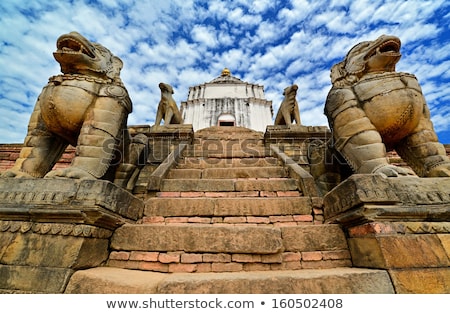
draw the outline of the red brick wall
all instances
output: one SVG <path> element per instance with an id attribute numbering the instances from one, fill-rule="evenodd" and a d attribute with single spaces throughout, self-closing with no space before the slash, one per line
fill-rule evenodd
<path id="1" fill-rule="evenodd" d="M 15 161 L 19 156 L 20 151 L 23 144 L 0 144 L 0 173 L 10 168 L 14 165 Z M 69 146 L 63 154 L 61 158 L 54 168 L 62 168 L 67 167 L 70 163 L 75 153 L 75 147 Z"/>

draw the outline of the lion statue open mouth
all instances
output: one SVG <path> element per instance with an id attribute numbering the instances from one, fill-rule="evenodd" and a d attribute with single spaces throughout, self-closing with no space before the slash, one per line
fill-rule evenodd
<path id="1" fill-rule="evenodd" d="M 332 150 L 338 151 L 355 173 L 377 173 L 392 177 L 403 175 L 415 175 L 408 169 L 390 165 L 386 156 L 386 150 L 395 149 L 414 171 L 417 175 L 427 177 L 450 176 L 450 162 L 443 145 L 439 143 L 430 118 L 430 113 L 418 81 L 413 74 L 395 72 L 395 66 L 401 57 L 400 50 L 401 44 L 400 39 L 394 36 L 381 35 L 378 39 L 357 44 L 349 51 L 344 60 L 334 65 L 331 70 L 331 81 L 333 85 L 327 96 L 325 111 L 333 136 Z"/>
<path id="2" fill-rule="evenodd" d="M 55 59 L 59 62 L 62 74 L 51 77 L 39 96 L 29 122 L 28 131 L 22 150 L 13 168 L 2 175 L 8 177 L 61 177 L 79 179 L 101 179 L 107 177 L 113 165 L 116 171 L 115 177 L 125 185 L 126 178 L 134 168 L 139 154 L 147 144 L 145 138 L 137 138 L 134 142 L 127 133 L 127 118 L 132 109 L 132 103 L 127 91 L 120 78 L 120 72 L 123 65 L 121 60 L 100 44 L 91 42 L 77 32 L 61 35 L 56 42 L 57 50 L 54 54 Z M 76 154 L 69 168 L 51 170 L 69 144 L 76 146 Z"/>

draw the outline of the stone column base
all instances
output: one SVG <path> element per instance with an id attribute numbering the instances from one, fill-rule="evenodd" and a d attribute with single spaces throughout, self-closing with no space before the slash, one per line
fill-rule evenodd
<path id="1" fill-rule="evenodd" d="M 109 253 L 109 240 L 116 228 L 127 222 L 134 222 L 143 215 L 143 202 L 124 190 L 107 181 L 97 180 L 80 181 L 68 179 L 13 179 L 0 179 L 0 292 L 13 293 L 62 293 L 73 273 L 77 270 L 99 266 L 107 260 Z"/>
<path id="2" fill-rule="evenodd" d="M 384 178 L 378 175 L 353 175 L 330 192 L 324 198 L 324 215 L 327 223 L 338 223 L 344 226 L 354 266 L 383 269 L 387 269 L 397 293 L 450 293 L 450 178 L 419 178 L 415 177 L 393 178 Z"/>

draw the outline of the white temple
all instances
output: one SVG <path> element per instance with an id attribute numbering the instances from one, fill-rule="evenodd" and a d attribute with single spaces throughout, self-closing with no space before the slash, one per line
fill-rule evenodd
<path id="1" fill-rule="evenodd" d="M 189 88 L 188 101 L 181 102 L 181 112 L 183 120 L 185 124 L 192 124 L 194 131 L 213 126 L 239 126 L 262 132 L 266 131 L 266 125 L 273 125 L 272 118 L 273 114 L 272 101 L 266 100 L 264 93 L 264 87 L 260 85 L 248 83 L 232 76 L 229 70 L 225 68 L 220 76 L 207 83 Z"/>

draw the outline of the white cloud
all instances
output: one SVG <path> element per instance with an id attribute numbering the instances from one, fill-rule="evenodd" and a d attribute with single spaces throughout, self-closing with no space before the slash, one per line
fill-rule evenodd
<path id="1" fill-rule="evenodd" d="M 123 78 L 134 104 L 134 111 L 129 118 L 129 124 L 152 124 L 160 96 L 159 81 L 171 84 L 175 90 L 174 98 L 179 103 L 187 98 L 189 87 L 209 81 L 219 75 L 223 67 L 229 67 L 233 75 L 249 82 L 264 85 L 267 99 L 272 100 L 276 110 L 281 101 L 283 88 L 294 83 L 299 85 L 298 97 L 303 123 L 307 125 L 326 125 L 326 120 L 322 113 L 326 95 L 330 87 L 329 70 L 334 63 L 343 59 L 350 48 L 362 40 L 372 40 L 384 33 L 400 36 L 403 44 L 402 51 L 403 57 L 397 66 L 398 70 L 413 73 L 418 77 L 431 110 L 436 129 L 442 134 L 450 132 L 448 104 L 450 100 L 450 51 L 448 2 L 444 1 L 395 1 L 391 0 L 353 1 L 349 0 L 317 1 L 297 0 L 287 1 L 253 0 L 221 1 L 170 0 L 164 1 L 112 0 L 57 2 L 38 0 L 23 1 L 3 0 L 0 4 L 0 54 L 0 115 L 0 142 L 21 142 L 26 131 L 27 121 L 38 95 L 50 76 L 58 74 L 59 66 L 52 56 L 58 36 L 73 30 L 79 31 L 89 39 L 103 44 L 124 61 Z"/>

